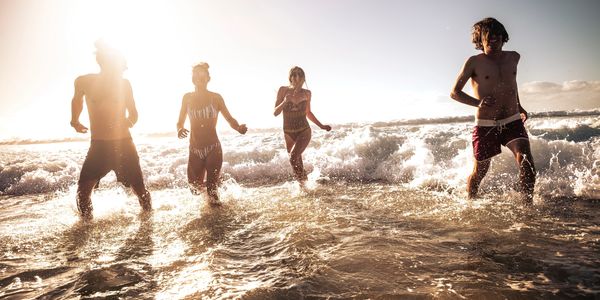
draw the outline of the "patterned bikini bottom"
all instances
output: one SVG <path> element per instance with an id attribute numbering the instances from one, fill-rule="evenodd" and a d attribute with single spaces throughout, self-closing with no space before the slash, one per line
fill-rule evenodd
<path id="1" fill-rule="evenodd" d="M 193 155 L 202 160 L 203 159 L 207 158 L 210 153 L 216 149 L 220 149 L 221 145 L 219 141 L 213 144 L 198 148 L 191 145 L 190 146 L 190 155 Z"/>

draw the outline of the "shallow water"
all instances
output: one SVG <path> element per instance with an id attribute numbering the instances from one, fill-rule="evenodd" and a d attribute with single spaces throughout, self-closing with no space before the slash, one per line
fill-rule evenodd
<path id="1" fill-rule="evenodd" d="M 503 199 L 493 196 L 470 202 L 445 194 L 415 191 L 388 184 L 315 184 L 309 192 L 302 192 L 292 183 L 258 188 L 242 187 L 233 183 L 225 183 L 222 193 L 224 204 L 221 208 L 205 205 L 202 197 L 192 197 L 186 189 L 154 191 L 155 212 L 150 216 L 139 216 L 135 197 L 114 189 L 99 190 L 94 194 L 95 220 L 89 224 L 80 223 L 76 217 L 72 191 L 53 196 L 48 195 L 8 197 L 1 200 L 0 263 L 0 297 L 94 298 L 107 297 L 218 299 L 239 298 L 247 299 L 360 298 L 394 299 L 399 297 L 463 299 L 597 298 L 600 294 L 600 202 L 591 200 L 557 200 L 541 202 L 537 199 L 533 209 L 517 205 L 516 196 Z"/>
<path id="2" fill-rule="evenodd" d="M 244 299 L 530 299 L 600 299 L 600 115 L 595 111 L 584 115 L 534 118 L 527 122 L 537 177 L 533 207 L 521 207 L 515 188 L 518 168 L 508 150 L 495 158 L 481 188 L 483 198 L 466 202 L 465 181 L 472 167 L 471 124 L 447 119 L 348 125 L 336 127 L 332 132 L 316 131 L 303 159 L 310 173 L 308 192 L 291 182 L 291 172 L 280 129 L 260 130 L 241 136 L 225 132 L 220 135 L 224 153 L 222 193 L 223 207 L 206 206 L 203 196 L 191 196 L 186 183 L 187 142 L 170 136 L 134 137 L 146 183 L 152 194 L 155 209 L 152 215 L 140 216 L 138 201 L 109 174 L 93 194 L 94 220 L 89 224 L 79 223 L 75 203 L 76 182 L 89 143 L 81 142 L 0 145 L 0 298 L 17 299 L 29 298 Z"/>

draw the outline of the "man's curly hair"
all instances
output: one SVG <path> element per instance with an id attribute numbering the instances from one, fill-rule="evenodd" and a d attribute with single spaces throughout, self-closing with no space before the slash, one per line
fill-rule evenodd
<path id="1" fill-rule="evenodd" d="M 495 35 L 502 36 L 502 42 L 505 43 L 509 40 L 509 36 L 504 26 L 500 22 L 493 18 L 489 17 L 474 24 L 472 30 L 472 41 L 475 45 L 475 49 L 479 50 L 483 50 L 482 39 L 484 36 Z"/>

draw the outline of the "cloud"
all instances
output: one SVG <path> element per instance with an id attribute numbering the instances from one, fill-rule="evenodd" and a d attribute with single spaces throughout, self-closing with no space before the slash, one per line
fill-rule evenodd
<path id="1" fill-rule="evenodd" d="M 583 91 L 587 90 L 591 91 L 600 92 L 600 81 L 583 81 L 573 80 L 575 81 L 571 81 L 565 82 L 563 84 L 563 91 L 569 92 L 570 91 Z"/>
<path id="2" fill-rule="evenodd" d="M 551 82 L 533 81 L 534 82 L 530 82 L 523 84 L 519 91 L 522 93 L 532 94 L 547 93 L 554 92 L 558 92 L 562 89 L 562 85 L 555 83 Z"/>
<path id="3" fill-rule="evenodd" d="M 533 111 L 571 110 L 578 109 L 584 110 L 600 108 L 600 81 L 588 81 L 574 80 L 560 83 L 536 81 L 525 83 L 520 87 L 520 96 L 522 105 L 527 109 Z"/>

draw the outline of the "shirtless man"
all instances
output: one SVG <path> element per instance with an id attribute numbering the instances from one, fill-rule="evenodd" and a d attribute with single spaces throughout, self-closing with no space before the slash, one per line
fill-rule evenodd
<path id="1" fill-rule="evenodd" d="M 92 190 L 103 176 L 112 170 L 116 173 L 118 181 L 133 189 L 144 212 L 151 212 L 151 197 L 144 184 L 138 155 L 129 130 L 137 121 L 138 116 L 133 97 L 131 84 L 121 76 L 126 69 L 126 61 L 118 52 L 99 41 L 96 45 L 96 59 L 101 69 L 100 73 L 80 76 L 75 80 L 75 91 L 71 105 L 72 118 L 70 124 L 78 133 L 87 133 L 88 129 L 78 121 L 83 108 L 83 101 L 84 95 L 88 110 L 91 130 L 91 144 L 82 167 L 78 183 L 77 200 L 78 211 L 83 220 L 92 219 L 92 205 L 90 197 Z"/>
<path id="2" fill-rule="evenodd" d="M 519 187 L 526 203 L 531 204 L 532 200 L 536 174 L 530 148 L 530 144 L 524 124 L 528 116 L 519 101 L 516 78 L 517 67 L 520 57 L 518 52 L 502 50 L 503 45 L 508 41 L 509 36 L 502 24 L 493 18 L 485 18 L 473 26 L 472 40 L 476 48 L 484 52 L 468 58 L 458 76 L 451 93 L 451 98 L 457 101 L 477 108 L 476 123 L 472 136 L 475 164 L 472 174 L 468 177 L 467 184 L 468 198 L 476 197 L 480 183 L 489 169 L 491 158 L 501 152 L 501 145 L 505 146 L 511 150 L 519 166 Z M 465 85 L 470 78 L 475 98 L 462 91 Z"/>

